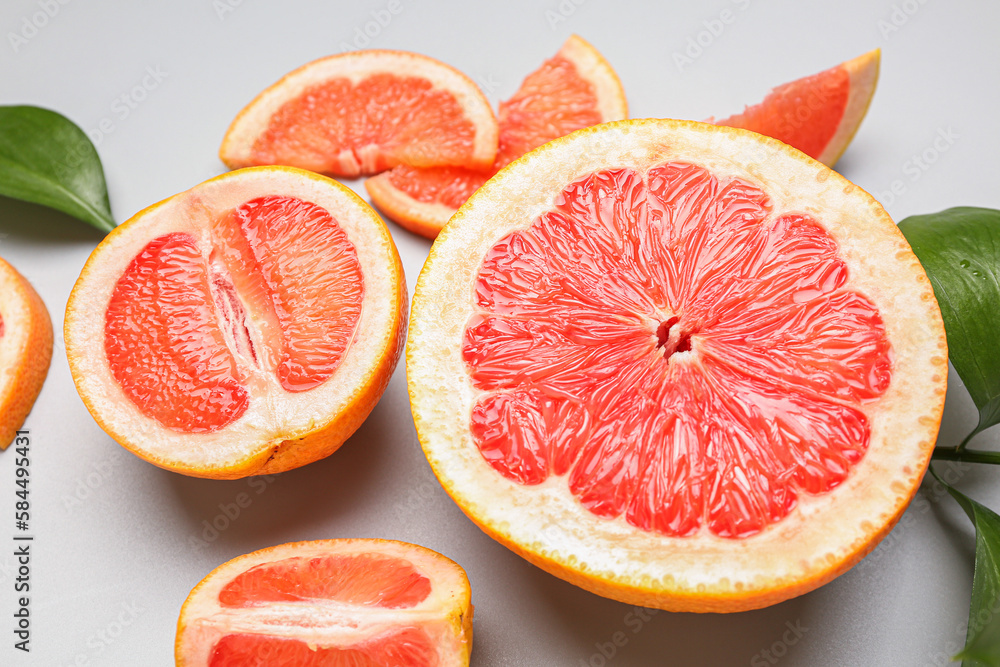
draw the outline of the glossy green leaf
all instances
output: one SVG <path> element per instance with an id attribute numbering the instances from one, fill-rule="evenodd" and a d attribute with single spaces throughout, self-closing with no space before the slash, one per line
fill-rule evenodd
<path id="1" fill-rule="evenodd" d="M 1000 422 L 1000 347 L 997 343 L 1000 322 L 1000 210 L 959 206 L 934 214 L 909 217 L 900 222 L 899 226 L 928 274 L 942 311 L 949 349 L 949 358 L 973 399 L 979 411 L 979 423 L 966 441 L 976 434 Z"/>
<path id="2" fill-rule="evenodd" d="M 947 484 L 936 474 L 932 466 L 931 471 L 937 479 L 959 503 L 975 526 L 976 536 L 975 566 L 966 645 L 954 659 L 962 659 L 964 667 L 1000 667 L 1000 516 L 988 508 L 972 500 Z"/>
<path id="3" fill-rule="evenodd" d="M 0 106 L 0 194 L 57 209 L 105 231 L 109 231 L 116 226 L 110 208 L 102 164 L 95 148 L 85 133 L 69 119 L 53 111 L 33 106 Z"/>

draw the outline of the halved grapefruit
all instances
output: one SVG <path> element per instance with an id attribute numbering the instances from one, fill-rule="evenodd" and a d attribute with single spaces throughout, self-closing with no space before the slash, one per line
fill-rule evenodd
<path id="1" fill-rule="evenodd" d="M 50 317 L 43 301 L 28 281 L 7 262 L 0 257 L 0 449 L 5 449 L 15 438 L 37 399 L 47 375 L 52 355 L 53 333 Z"/>
<path id="2" fill-rule="evenodd" d="M 747 107 L 744 112 L 716 122 L 720 125 L 747 129 L 772 137 L 790 145 L 831 167 L 837 162 L 855 135 L 867 111 L 875 90 L 879 72 L 880 50 L 876 49 L 822 72 L 784 84 L 776 88 L 759 104 Z"/>
<path id="3" fill-rule="evenodd" d="M 332 667 L 458 667 L 468 665 L 472 642 L 472 610 L 469 582 L 462 568 L 440 554 L 412 544 L 374 539 L 342 539 L 292 543 L 265 549 L 233 559 L 210 573 L 194 588 L 180 611 L 175 649 L 177 666 L 191 667 L 298 667 L 308 665 Z"/>
<path id="4" fill-rule="evenodd" d="M 435 242 L 416 286 L 407 349 L 407 370 L 413 415 L 425 454 L 446 491 L 481 529 L 540 567 L 591 591 L 629 603 L 680 611 L 736 611 L 762 607 L 807 592 L 841 574 L 873 548 L 901 516 L 923 477 L 938 430 L 947 380 L 947 350 L 940 313 L 925 272 L 880 204 L 833 171 L 782 143 L 744 130 L 686 121 L 636 119 L 584 129 L 530 152 L 498 173 L 461 208 Z"/>
<path id="5" fill-rule="evenodd" d="M 194 476 L 228 478 L 285 471 L 331 454 L 358 428 L 383 393 L 400 354 L 406 319 L 406 292 L 401 264 L 389 232 L 377 214 L 350 190 L 325 176 L 287 167 L 257 167 L 228 173 L 143 210 L 115 230 L 94 250 L 69 298 L 65 326 L 67 353 L 78 392 L 98 423 L 119 443 L 155 465 Z"/>
<path id="6" fill-rule="evenodd" d="M 240 112 L 227 131 L 220 149 L 220 159 L 231 168 L 275 164 L 293 166 L 335 176 L 350 177 L 373 174 L 402 163 L 422 167 L 449 165 L 484 168 L 492 164 L 497 152 L 497 121 L 488 102 L 474 82 L 450 66 L 423 55 L 401 51 L 369 50 L 342 54 L 316 60 L 288 74 L 257 97 Z"/>
<path id="7" fill-rule="evenodd" d="M 448 220 L 473 192 L 501 168 L 521 155 L 551 140 L 581 128 L 627 117 L 627 104 L 621 83 L 610 65 L 597 50 L 579 36 L 572 35 L 555 55 L 527 77 L 512 98 L 499 105 L 499 150 L 491 169 L 484 171 L 453 167 L 425 168 L 402 165 L 367 180 L 365 186 L 374 204 L 388 217 L 409 230 L 433 239 Z"/>

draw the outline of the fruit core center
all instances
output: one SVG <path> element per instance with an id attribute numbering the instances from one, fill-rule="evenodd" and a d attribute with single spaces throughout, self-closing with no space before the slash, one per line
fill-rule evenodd
<path id="1" fill-rule="evenodd" d="M 691 337 L 695 332 L 688 330 L 680 325 L 680 318 L 675 316 L 663 321 L 659 324 L 656 332 L 657 338 L 657 349 L 662 350 L 664 358 L 668 360 L 676 353 L 691 352 Z"/>

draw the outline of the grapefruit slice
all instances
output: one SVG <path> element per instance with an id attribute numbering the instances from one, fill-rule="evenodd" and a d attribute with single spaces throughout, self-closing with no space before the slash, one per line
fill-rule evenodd
<path id="1" fill-rule="evenodd" d="M 0 257 L 0 449 L 5 449 L 15 438 L 37 399 L 47 375 L 52 355 L 53 333 L 50 317 L 43 301 L 28 281 L 7 262 Z"/>
<path id="2" fill-rule="evenodd" d="M 880 50 L 876 49 L 822 72 L 784 84 L 774 89 L 760 104 L 748 107 L 741 113 L 716 122 L 720 125 L 747 129 L 772 137 L 790 145 L 831 167 L 837 162 L 855 135 L 867 111 L 876 88 L 880 61 Z"/>
<path id="3" fill-rule="evenodd" d="M 497 150 L 497 121 L 486 98 L 470 78 L 443 63 L 423 55 L 401 51 L 369 50 L 342 54 L 316 60 L 288 74 L 257 97 L 240 112 L 227 131 L 220 150 L 220 159 L 231 168 L 275 164 L 287 165 L 341 177 L 374 174 L 402 163 L 422 167 L 449 165 L 484 168 L 493 163 Z"/>
<path id="4" fill-rule="evenodd" d="M 415 425 L 427 458 L 446 491 L 481 529 L 543 569 L 601 595 L 634 604 L 679 611 L 724 612 L 759 608 L 807 592 L 839 575 L 870 551 L 898 520 L 924 476 L 939 425 L 947 380 L 947 350 L 940 313 L 925 273 L 893 222 L 877 202 L 838 174 L 780 142 L 742 130 L 686 121 L 639 120 L 605 124 L 558 139 L 510 164 L 468 200 L 437 239 L 416 285 L 407 350 L 407 372 Z"/>
<path id="5" fill-rule="evenodd" d="M 180 611 L 175 649 L 178 667 L 220 667 L 239 666 L 296 667 L 308 665 L 331 667 L 456 667 L 468 665 L 472 641 L 472 610 L 469 582 L 462 568 L 440 554 L 412 544 L 374 539 L 344 539 L 293 543 L 264 549 L 233 559 L 213 571 L 194 588 Z"/>
<path id="6" fill-rule="evenodd" d="M 555 55 L 527 77 L 511 99 L 499 105 L 499 150 L 491 169 L 483 171 L 455 167 L 425 168 L 401 165 L 367 180 L 365 186 L 373 202 L 385 215 L 405 228 L 432 239 L 467 198 L 501 168 L 521 155 L 551 140 L 581 128 L 627 117 L 627 104 L 622 86 L 615 72 L 601 54 L 582 38 L 572 35 Z"/>
<path id="7" fill-rule="evenodd" d="M 284 167 L 260 167 L 228 173 L 143 210 L 113 232 L 93 251 L 68 302 L 65 329 L 68 359 L 78 391 L 99 425 L 123 446 L 156 465 L 194 476 L 228 478 L 285 471 L 331 454 L 357 429 L 382 394 L 400 355 L 406 319 L 405 282 L 396 249 L 384 224 L 369 206 L 341 184 L 310 172 Z"/>

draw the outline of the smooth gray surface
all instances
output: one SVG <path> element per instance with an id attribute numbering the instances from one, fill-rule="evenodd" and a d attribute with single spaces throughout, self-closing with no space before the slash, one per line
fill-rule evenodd
<path id="1" fill-rule="evenodd" d="M 480 533 L 442 492 L 421 454 L 410 417 L 402 364 L 373 415 L 341 451 L 326 460 L 277 477 L 272 482 L 196 480 L 160 470 L 123 451 L 95 425 L 73 388 L 59 335 L 46 387 L 27 423 L 33 438 L 32 653 L 13 650 L 14 452 L 0 454 L 0 665 L 170 665 L 177 612 L 190 589 L 214 566 L 244 552 L 290 540 L 373 535 L 417 542 L 450 556 L 468 569 L 476 607 L 475 666 L 588 665 L 943 665 L 964 637 L 972 572 L 972 529 L 954 504 L 925 483 L 922 497 L 884 544 L 856 569 L 816 592 L 765 610 L 727 616 L 660 613 L 646 618 L 624 605 L 597 597 L 539 571 Z M 957 205 L 1000 206 L 996 182 L 996 111 L 1000 106 L 1000 5 L 989 1 L 895 0 L 823 2 L 740 0 L 628 4 L 597 0 L 479 4 L 400 1 L 401 11 L 371 39 L 370 46 L 413 50 L 439 58 L 478 79 L 493 102 L 505 98 L 574 31 L 589 40 L 608 58 L 623 80 L 633 116 L 723 117 L 761 99 L 770 87 L 826 68 L 877 46 L 883 49 L 882 77 L 870 113 L 838 169 L 883 200 L 895 219 Z M 4 0 L 0 8 L 0 104 L 32 103 L 60 110 L 88 131 L 104 129 L 99 144 L 117 220 L 224 170 L 215 153 L 230 120 L 255 94 L 296 66 L 347 47 L 388 0 L 353 2 L 234 0 L 168 2 Z M 0 197 L 0 253 L 35 283 L 59 328 L 70 288 L 100 235 L 59 213 Z M 940 442 L 955 443 L 974 422 L 975 410 L 954 375 Z M 1000 506 L 1000 469 L 959 469 L 961 488 L 995 507 Z M 391 225 L 412 288 L 430 243 Z M 215 537 L 204 529 L 242 492 L 253 501 Z M 933 148 L 936 135 L 951 132 L 955 139 L 923 170 L 911 158 Z M 160 74 L 133 109 L 119 100 L 142 83 L 148 67 Z M 681 69 L 673 58 L 704 32 L 702 53 Z M 725 9 L 735 18 L 716 37 L 704 31 Z M 627 642 L 608 660 L 601 653 L 620 631 Z M 45 23 L 15 48 L 10 34 L 30 34 L 25 22 Z M 897 179 L 906 190 L 892 201 L 883 196 Z M 976 444 L 995 447 L 1000 432 L 990 432 Z"/>

